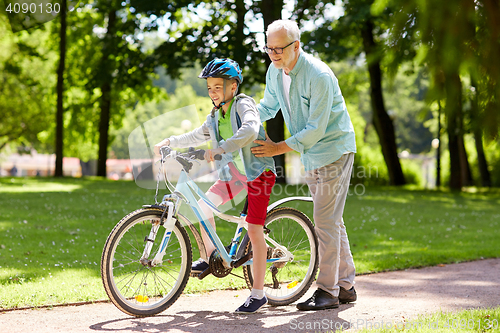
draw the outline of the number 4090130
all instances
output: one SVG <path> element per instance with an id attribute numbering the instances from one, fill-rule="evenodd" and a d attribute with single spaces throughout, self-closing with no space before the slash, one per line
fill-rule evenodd
<path id="1" fill-rule="evenodd" d="M 51 3 L 42 4 L 42 3 L 38 4 L 34 3 L 9 3 L 7 7 L 6 6 L 6 11 L 11 14 L 28 13 L 34 14 L 37 13 L 56 13 L 56 14 L 60 12 L 60 4 L 58 3 L 53 4 Z"/>
<path id="2" fill-rule="evenodd" d="M 498 329 L 499 324 L 497 319 L 490 319 L 486 318 L 484 319 L 460 319 L 462 320 L 456 319 L 450 319 L 446 320 L 443 327 L 451 329 L 476 329 L 474 328 L 482 329 L 480 328 L 487 329 Z"/>

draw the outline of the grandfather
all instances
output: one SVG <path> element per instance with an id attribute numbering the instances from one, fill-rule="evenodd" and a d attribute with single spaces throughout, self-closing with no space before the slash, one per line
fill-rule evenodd
<path id="1" fill-rule="evenodd" d="M 296 305 L 299 310 L 318 310 L 336 308 L 341 303 L 354 302 L 357 297 L 354 287 L 355 268 L 343 219 L 343 212 L 349 184 L 356 147 L 354 130 L 336 77 L 326 64 L 301 50 L 300 43 L 300 32 L 296 23 L 288 20 L 278 20 L 269 25 L 266 33 L 267 39 L 265 50 L 272 61 L 266 76 L 266 85 L 264 97 L 257 106 L 262 122 L 275 117 L 279 109 L 292 136 L 284 141 L 275 143 L 268 138 L 264 141 L 254 141 L 261 145 L 251 149 L 257 157 L 274 156 L 294 150 L 299 152 L 306 172 L 306 180 L 314 202 L 313 218 L 319 241 L 319 273 L 316 283 L 318 288 L 310 299 Z"/>

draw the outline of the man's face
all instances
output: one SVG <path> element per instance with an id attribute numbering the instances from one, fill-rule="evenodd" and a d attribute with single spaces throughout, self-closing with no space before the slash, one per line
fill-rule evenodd
<path id="1" fill-rule="evenodd" d="M 293 63 L 295 59 L 297 50 L 295 50 L 297 41 L 295 43 L 289 46 L 284 49 L 282 54 L 275 54 L 275 52 L 268 54 L 273 64 L 277 69 L 290 68 Z M 270 48 L 284 47 L 293 41 L 288 37 L 285 29 L 281 29 L 281 30 L 270 32 L 267 38 L 267 47 Z"/>
<path id="2" fill-rule="evenodd" d="M 229 81 L 226 82 L 226 88 L 224 92 L 224 79 L 220 78 L 216 78 L 208 77 L 207 80 L 207 87 L 209 96 L 216 105 L 218 105 L 224 101 L 229 99 L 233 96 L 233 92 L 235 89 L 236 83 Z"/>

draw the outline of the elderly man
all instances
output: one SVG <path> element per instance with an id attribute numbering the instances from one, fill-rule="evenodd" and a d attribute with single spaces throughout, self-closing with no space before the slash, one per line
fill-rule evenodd
<path id="1" fill-rule="evenodd" d="M 273 63 L 267 71 L 265 94 L 258 107 L 262 122 L 274 117 L 280 109 L 291 135 L 287 140 L 275 143 L 268 138 L 264 141 L 254 141 L 261 146 L 251 148 L 256 157 L 275 156 L 294 150 L 299 152 L 306 171 L 306 180 L 314 202 L 313 216 L 319 241 L 319 273 L 316 283 L 318 288 L 310 299 L 296 305 L 299 310 L 318 310 L 336 308 L 341 303 L 354 302 L 357 298 L 354 286 L 355 268 L 343 219 L 343 212 L 349 184 L 356 147 L 354 130 L 336 77 L 326 64 L 301 50 L 300 43 L 300 32 L 296 23 L 288 20 L 278 20 L 269 25 L 266 33 L 267 41 L 265 49 Z"/>

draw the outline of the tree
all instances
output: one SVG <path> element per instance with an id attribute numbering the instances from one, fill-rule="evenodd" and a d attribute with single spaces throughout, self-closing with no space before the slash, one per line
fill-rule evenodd
<path id="1" fill-rule="evenodd" d="M 56 128 L 55 151 L 56 155 L 55 170 L 55 176 L 59 177 L 63 176 L 63 122 L 64 108 L 63 104 L 64 96 L 64 75 L 65 69 L 66 47 L 66 20 L 67 0 L 61 0 L 60 23 L 60 34 L 59 57 L 59 63 L 57 71 L 57 100 L 56 123 Z"/>
<path id="2" fill-rule="evenodd" d="M 283 6 L 283 0 L 277 1 L 260 1 L 258 9 L 263 16 L 264 26 L 264 31 L 273 22 L 282 18 L 281 14 Z M 284 127 L 284 119 L 282 113 L 278 112 L 274 118 L 267 121 L 266 124 L 267 125 L 266 129 L 269 136 L 274 142 L 280 142 L 285 140 Z M 286 183 L 285 160 L 285 154 L 274 156 L 274 158 L 278 174 L 275 181 L 278 183 Z M 264 57 L 267 69 L 271 64 L 270 57 L 266 56 Z"/>
<path id="3" fill-rule="evenodd" d="M 215 57 L 233 58 L 244 69 L 244 81 L 241 87 L 243 91 L 256 85 L 264 83 L 266 70 L 270 63 L 269 59 L 258 46 L 257 33 L 252 31 L 249 25 L 258 17 L 262 16 L 264 23 L 263 30 L 273 21 L 281 18 L 281 12 L 283 8 L 283 1 L 251 1 L 237 0 L 227 1 L 197 1 L 193 2 L 181 1 L 162 5 L 156 2 L 133 2 L 137 9 L 159 17 L 167 15 L 173 28 L 170 32 L 171 38 L 158 47 L 155 51 L 158 61 L 163 63 L 169 75 L 177 79 L 180 74 L 180 68 L 206 64 Z M 274 141 L 284 141 L 284 122 L 280 112 L 276 118 L 267 122 L 267 132 Z M 286 182 L 284 156 L 276 156 L 275 160 L 277 169 L 284 172 L 279 172 L 277 182 Z M 199 12 L 208 13 L 209 17 L 204 18 Z"/>
<path id="4" fill-rule="evenodd" d="M 70 116 L 67 121 L 68 137 L 67 145 L 79 153 L 82 146 L 86 151 L 98 141 L 98 176 L 106 176 L 106 163 L 110 141 L 109 130 L 111 126 L 118 128 L 125 114 L 125 109 L 134 105 L 139 101 L 143 101 L 164 96 L 159 89 L 153 87 L 152 81 L 157 63 L 150 50 L 145 49 L 143 35 L 157 28 L 143 14 L 138 12 L 127 2 L 102 0 L 80 5 L 80 10 L 70 18 L 68 37 L 69 42 L 68 57 L 68 86 L 72 88 L 68 92 Z"/>
<path id="5" fill-rule="evenodd" d="M 483 132 L 481 124 L 482 113 L 479 107 L 478 89 L 478 85 L 476 80 L 471 75 L 471 87 L 472 93 L 470 99 L 471 105 L 470 112 L 471 124 L 473 131 L 474 138 L 477 154 L 478 166 L 480 174 L 481 182 L 481 186 L 487 187 L 491 187 L 491 178 L 484 150 L 483 141 Z"/>
<path id="6" fill-rule="evenodd" d="M 464 185 L 470 184 L 471 176 L 463 139 L 464 130 L 463 87 L 461 72 L 463 68 L 470 70 L 473 76 L 482 78 L 479 90 L 485 92 L 476 103 L 486 110 L 483 125 L 491 135 L 498 135 L 498 114 L 493 115 L 492 109 L 496 108 L 500 90 L 493 82 L 497 82 L 500 72 L 500 67 L 497 61 L 493 61 L 492 51 L 500 50 L 498 21 L 492 21 L 500 17 L 500 8 L 497 2 L 465 0 L 450 2 L 436 2 L 427 0 L 393 1 L 379 0 L 377 5 L 382 8 L 389 3 L 399 7 L 394 19 L 395 23 L 391 30 L 392 47 L 400 61 L 406 51 L 428 67 L 433 76 L 432 99 L 446 99 L 445 110 L 450 156 L 450 188 L 458 190 Z M 473 119 L 477 119 L 478 112 L 474 111 Z M 478 28 L 482 33 L 476 34 Z"/>
<path id="7" fill-rule="evenodd" d="M 53 118 L 52 113 L 46 111 L 52 109 L 54 102 L 52 95 L 53 79 L 44 74 L 53 71 L 54 55 L 45 45 L 50 39 L 49 33 L 44 29 L 19 32 L 15 34 L 9 31 L 7 19 L 4 15 L 0 15 L 0 48 L 4 51 L 0 55 L 0 108 L 1 112 L 0 127 L 0 150 L 4 148 L 9 144 L 22 145 L 31 148 L 39 143 L 38 135 L 47 128 Z"/>
<path id="8" fill-rule="evenodd" d="M 328 20 L 317 30 L 307 34 L 309 41 L 307 47 L 324 55 L 328 61 L 343 59 L 350 57 L 357 57 L 364 53 L 370 78 L 370 91 L 372 110 L 372 121 L 378 135 L 385 162 L 387 166 L 391 185 L 404 185 L 406 181 L 398 158 L 395 132 L 393 122 L 386 110 L 383 95 L 381 61 L 383 59 L 382 36 L 388 24 L 389 16 L 389 9 L 378 16 L 372 15 L 370 10 L 373 0 L 351 0 L 343 2 L 345 11 L 344 15 L 334 22 L 332 19 Z"/>

